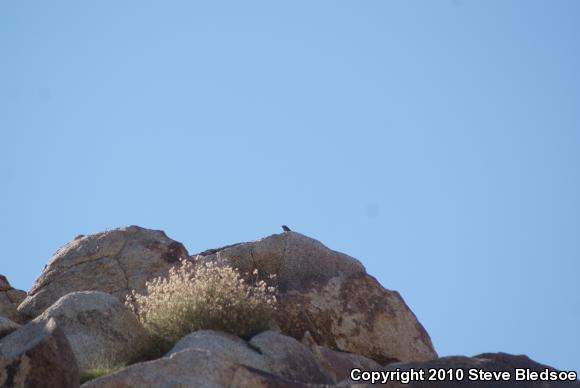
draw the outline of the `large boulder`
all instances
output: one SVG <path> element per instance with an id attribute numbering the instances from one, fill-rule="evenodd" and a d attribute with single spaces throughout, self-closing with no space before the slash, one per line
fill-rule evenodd
<path id="1" fill-rule="evenodd" d="M 427 362 L 397 363 L 390 364 L 380 369 L 385 372 L 407 372 L 413 369 L 416 373 L 414 381 L 403 383 L 402 378 L 397 381 L 390 381 L 380 385 L 389 388 L 477 388 L 481 387 L 500 388 L 580 388 L 580 381 L 543 381 L 535 379 L 516 380 L 516 369 L 533 371 L 539 373 L 544 372 L 560 372 L 551 367 L 537 363 L 524 355 L 512 355 L 504 353 L 486 353 L 472 357 L 456 356 L 444 357 Z M 369 382 L 355 381 L 348 379 L 340 383 L 340 387 L 375 387 Z M 440 377 L 429 381 L 430 369 L 438 371 Z M 502 380 L 500 372 L 509 372 L 509 377 L 506 381 Z M 419 371 L 423 371 L 423 379 L 417 378 Z M 485 376 L 485 372 L 497 372 L 496 377 L 491 373 Z M 474 370 L 472 377 L 478 377 L 470 379 L 470 370 Z M 354 378 L 358 378 L 361 374 L 357 372 Z M 483 371 L 484 375 L 480 377 L 479 371 Z"/>
<path id="2" fill-rule="evenodd" d="M 236 364 L 247 366 L 279 377 L 298 382 L 316 384 L 327 384 L 333 382 L 320 368 L 315 358 L 306 346 L 300 343 L 293 338 L 271 331 L 264 332 L 255 336 L 247 343 L 243 340 L 235 336 L 217 331 L 205 330 L 192 333 L 182 338 L 167 355 L 169 356 L 188 348 L 202 349 L 226 358 Z"/>
<path id="3" fill-rule="evenodd" d="M 57 326 L 56 322 L 52 319 L 46 322 L 32 322 L 22 327 L 0 340 L 0 387 L 27 388 L 31 387 L 40 388 L 61 388 L 78 387 L 80 382 L 79 372 L 75 358 L 63 333 Z"/>
<path id="4" fill-rule="evenodd" d="M 212 249 L 193 256 L 198 261 L 215 261 L 228 264 L 248 274 L 255 268 L 264 275 L 275 274 L 278 287 L 280 291 L 276 322 L 284 333 L 301 340 L 308 331 L 318 344 L 335 350 L 361 354 L 383 364 L 395 361 L 424 361 L 433 359 L 437 356 L 428 334 L 397 292 L 384 289 L 373 277 L 368 275 L 359 261 L 345 254 L 331 250 L 315 240 L 295 232 L 277 234 L 252 242 L 236 244 L 219 249 Z"/>
<path id="5" fill-rule="evenodd" d="M 224 356 L 207 350 L 192 348 L 188 348 L 156 360 L 136 364 L 109 375 L 83 383 L 82 388 L 100 388 L 145 387 L 167 388 L 182 387 L 215 388 L 229 387 L 234 388 L 306 388 L 311 386 L 271 375 L 244 365 L 234 363 L 231 359 Z"/>
<path id="6" fill-rule="evenodd" d="M 82 291 L 68 294 L 62 297 L 33 321 L 44 322 L 54 319 L 67 338 L 71 348 L 76 358 L 81 374 L 88 369 L 114 367 L 118 365 L 125 365 L 139 356 L 145 345 L 147 334 L 133 313 L 115 297 L 109 294 L 97 291 Z"/>
<path id="7" fill-rule="evenodd" d="M 4 317 L 9 319 L 18 323 L 24 323 L 25 318 L 17 309 L 18 306 L 26 296 L 26 292 L 12 287 L 4 275 L 0 275 L 0 317 Z"/>
<path id="8" fill-rule="evenodd" d="M 122 300 L 133 290 L 143 294 L 146 281 L 159 276 L 166 276 L 169 269 L 181 258 L 187 258 L 188 254 L 183 245 L 167 237 L 164 232 L 146 229 L 136 226 L 130 226 L 87 236 L 79 236 L 59 249 L 51 258 L 33 285 L 26 298 L 17 309 L 31 318 L 37 316 L 61 297 L 74 291 L 102 291 L 115 296 Z"/>

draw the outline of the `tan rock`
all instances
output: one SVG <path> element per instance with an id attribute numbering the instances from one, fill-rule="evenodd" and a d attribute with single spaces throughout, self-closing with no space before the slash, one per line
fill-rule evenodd
<path id="1" fill-rule="evenodd" d="M 6 291 L 6 294 L 10 301 L 16 306 L 17 306 L 25 299 L 27 295 L 26 291 L 16 289 L 12 288 L 12 289 Z"/>
<path id="2" fill-rule="evenodd" d="M 245 272 L 250 272 L 256 267 L 262 274 L 276 274 L 280 293 L 276 322 L 284 333 L 300 340 L 308 330 L 318 344 L 335 350 L 360 354 L 382 363 L 394 361 L 421 361 L 433 359 L 437 356 L 428 334 L 397 292 L 384 289 L 373 277 L 368 275 L 359 261 L 342 253 L 330 250 L 318 241 L 291 231 L 270 236 L 260 240 L 206 251 L 194 256 L 201 261 L 218 261 L 229 264 Z"/>
<path id="3" fill-rule="evenodd" d="M 80 236 L 60 248 L 52 257 L 18 309 L 27 316 L 34 317 L 38 315 L 64 295 L 77 291 L 103 291 L 124 300 L 125 296 L 134 289 L 142 293 L 146 280 L 166 275 L 169 268 L 181 258 L 187 258 L 188 253 L 182 244 L 167 237 L 164 232 L 145 229 L 135 226 L 130 226 L 87 236 Z"/>
<path id="4" fill-rule="evenodd" d="M 171 355 L 155 360 L 136 364 L 107 376 L 92 380 L 83 384 L 82 388 L 127 388 L 131 387 L 156 388 L 194 387 L 199 388 L 221 388 L 225 387 L 240 388 L 305 388 L 310 385 L 302 384 L 277 377 L 243 365 L 236 364 L 226 357 L 206 350 L 191 348 L 187 348 Z"/>
<path id="5" fill-rule="evenodd" d="M 75 358 L 64 335 L 54 320 L 40 323 L 32 322 L 22 327 L 0 340 L 0 387 L 29 388 L 61 388 L 78 387 L 80 382 L 79 373 Z"/>
<path id="6" fill-rule="evenodd" d="M 7 279 L 4 275 L 0 275 L 0 292 L 5 291 L 6 291 L 12 288 L 9 283 Z"/>
<path id="7" fill-rule="evenodd" d="M 18 323 L 25 323 L 25 317 L 17 311 L 18 306 L 26 296 L 26 292 L 19 290 L 13 288 L 10 284 L 5 276 L 0 275 L 0 315 Z"/>
<path id="8" fill-rule="evenodd" d="M 68 294 L 62 297 L 33 321 L 38 322 L 44 322 L 54 319 L 66 337 L 76 358 L 81 374 L 88 369 L 103 367 L 113 367 L 119 365 L 125 365 L 138 356 L 143 349 L 147 334 L 133 313 L 128 310 L 125 305 L 112 295 L 96 291 L 82 291 Z"/>

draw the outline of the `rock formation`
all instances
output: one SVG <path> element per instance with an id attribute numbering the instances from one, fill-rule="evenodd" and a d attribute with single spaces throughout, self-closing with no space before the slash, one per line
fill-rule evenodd
<path id="1" fill-rule="evenodd" d="M 88 236 L 80 236 L 57 250 L 33 285 L 26 298 L 19 306 L 19 311 L 30 317 L 36 317 L 61 297 L 71 292 L 80 291 L 103 291 L 124 300 L 125 296 L 133 290 L 143 292 L 146 281 L 154 277 L 166 275 L 169 268 L 181 258 L 188 258 L 188 253 L 182 244 L 170 239 L 162 231 L 148 230 L 134 225 Z"/>
<path id="2" fill-rule="evenodd" d="M 233 245 L 220 250 L 210 250 L 191 257 L 199 259 L 227 263 L 243 272 L 250 272 L 256 267 L 262 274 L 275 274 L 280 292 L 277 322 L 283 332 L 300 340 L 308 331 L 318 344 L 337 350 L 361 354 L 380 362 L 397 361 L 423 361 L 433 359 L 437 356 L 428 334 L 397 292 L 384 289 L 372 276 L 368 275 L 359 261 L 342 253 L 330 250 L 319 242 L 303 235 L 292 231 L 273 235 L 257 241 Z"/>
<path id="3" fill-rule="evenodd" d="M 0 316 L 2 316 L 18 323 L 24 323 L 25 317 L 17 311 L 18 306 L 26 296 L 26 292 L 19 290 L 13 288 L 4 275 L 0 275 Z"/>
<path id="4" fill-rule="evenodd" d="M 291 387 L 371 387 L 368 381 L 357 380 L 351 371 L 356 370 L 380 373 L 430 369 L 462 371 L 464 379 L 451 381 L 388 381 L 386 387 L 488 387 L 507 388 L 524 386 L 534 388 L 571 387 L 580 388 L 580 381 L 514 381 L 471 381 L 468 377 L 469 369 L 514 372 L 516 368 L 547 373 L 557 371 L 524 357 L 498 353 L 467 357 L 438 357 L 426 331 L 397 292 L 385 289 L 369 274 L 358 260 L 327 248 L 319 242 L 295 232 L 287 231 L 258 240 L 205 251 L 190 257 L 183 245 L 169 238 L 162 232 L 133 226 L 75 238 L 53 255 L 27 295 L 11 287 L 5 277 L 0 276 L 0 387 L 79 387 L 81 375 L 107 362 L 118 369 L 84 383 L 81 387 Z M 182 258 L 196 263 L 209 261 L 230 265 L 249 275 L 256 268 L 258 275 L 275 283 L 279 291 L 274 328 L 244 340 L 231 334 L 209 330 L 194 331 L 182 337 L 165 355 L 152 357 L 144 348 L 146 334 L 141 324 L 122 302 L 132 290 L 143 294 L 146 281 L 166 274 Z"/>

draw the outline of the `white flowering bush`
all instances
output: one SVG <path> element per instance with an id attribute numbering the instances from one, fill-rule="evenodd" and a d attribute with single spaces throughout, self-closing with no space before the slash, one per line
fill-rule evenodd
<path id="1" fill-rule="evenodd" d="M 171 269 L 167 278 L 158 278 L 146 283 L 146 293 L 141 295 L 134 292 L 127 296 L 126 303 L 136 315 L 149 334 L 158 351 L 173 344 L 182 337 L 193 331 L 204 329 L 220 330 L 245 338 L 270 328 L 273 313 L 276 306 L 276 288 L 270 286 L 263 280 L 258 280 L 258 272 L 254 269 L 252 282 L 246 281 L 237 270 L 231 267 L 210 262 L 196 264 L 182 259 L 180 265 Z"/>

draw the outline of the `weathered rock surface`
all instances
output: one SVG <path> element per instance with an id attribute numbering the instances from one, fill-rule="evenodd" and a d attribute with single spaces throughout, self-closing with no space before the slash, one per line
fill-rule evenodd
<path id="1" fill-rule="evenodd" d="M 0 275 L 0 292 L 5 291 L 12 288 L 9 283 L 7 279 L 4 275 Z"/>
<path id="2" fill-rule="evenodd" d="M 276 274 L 280 293 L 276 321 L 284 333 L 300 340 L 308 330 L 317 343 L 335 350 L 361 354 L 382 363 L 393 361 L 422 361 L 434 359 L 436 354 L 428 334 L 397 292 L 384 289 L 375 279 L 367 274 L 362 264 L 354 258 L 329 249 L 319 242 L 294 231 L 270 236 L 254 242 L 236 244 L 220 249 L 212 249 L 193 256 L 202 261 L 220 261 L 231 265 L 244 272 L 250 272 L 256 267 L 262 274 Z"/>
<path id="3" fill-rule="evenodd" d="M 224 332 L 209 330 L 201 330 L 192 333 L 181 338 L 167 354 L 169 356 L 185 349 L 192 348 L 207 350 L 230 359 L 233 362 L 268 372 L 267 363 L 263 356 L 254 349 L 250 348 L 244 340 L 236 336 Z"/>
<path id="4" fill-rule="evenodd" d="M 327 384 L 332 383 L 332 379 L 324 373 L 318 364 L 316 359 L 307 346 L 299 342 L 295 339 L 273 331 L 265 331 L 251 338 L 249 344 L 260 352 L 266 361 L 267 369 L 272 374 L 286 378 L 290 380 L 299 381 L 307 383 Z"/>
<path id="5" fill-rule="evenodd" d="M 506 388 L 518 388 L 522 387 L 531 388 L 580 388 L 580 381 L 515 381 L 515 374 L 516 368 L 541 372 L 547 369 L 551 371 L 558 371 L 555 369 L 538 363 L 523 355 L 512 355 L 504 353 L 486 353 L 472 357 L 454 356 L 441 358 L 426 362 L 402 363 L 393 363 L 381 369 L 385 371 L 395 371 L 399 369 L 404 372 L 412 369 L 425 371 L 425 381 L 412 381 L 407 384 L 391 381 L 381 386 L 392 388 L 477 388 L 481 387 Z M 512 378 L 508 381 L 484 381 L 480 380 L 470 381 L 468 371 L 473 368 L 488 371 L 509 371 Z M 427 370 L 431 368 L 456 371 L 461 368 L 464 372 L 464 380 L 427 381 L 428 375 Z M 338 386 L 355 387 L 373 387 L 377 385 L 354 383 L 350 380 L 345 380 Z"/>
<path id="6" fill-rule="evenodd" d="M 5 336 L 18 329 L 18 328 L 22 326 L 13 321 L 7 318 L 0 316 L 0 338 L 4 337 Z"/>
<path id="7" fill-rule="evenodd" d="M 382 365 L 373 360 L 358 354 L 335 351 L 322 346 L 317 345 L 308 331 L 302 341 L 310 350 L 316 359 L 320 367 L 332 380 L 335 384 L 350 377 L 350 371 L 355 368 L 363 370 L 379 370 L 383 368 Z"/>
<path id="8" fill-rule="evenodd" d="M 17 311 L 18 306 L 26 296 L 26 292 L 12 287 L 5 276 L 0 275 L 0 315 L 18 323 L 24 323 L 25 317 Z"/>
<path id="9" fill-rule="evenodd" d="M 364 370 L 377 370 L 382 366 L 373 360 L 358 354 L 334 351 L 324 347 L 318 346 L 316 351 L 314 354 L 325 373 L 330 376 L 333 382 L 337 383 L 345 379 L 349 378 L 351 370 L 357 368 Z"/>
<path id="10" fill-rule="evenodd" d="M 74 355 L 71 350 L 66 338 L 53 319 L 42 323 L 32 322 L 22 327 L 0 340 L 0 387 L 27 388 L 31 387 L 40 388 L 59 388 L 78 387 L 80 382 L 79 372 Z"/>
<path id="11" fill-rule="evenodd" d="M 220 332 L 208 330 L 194 332 L 182 338 L 167 355 L 171 355 L 188 348 L 203 349 L 227 358 L 233 363 L 247 366 L 279 377 L 298 382 L 324 384 L 332 383 L 331 379 L 322 371 L 313 355 L 306 346 L 300 343 L 293 338 L 271 331 L 264 332 L 255 336 L 247 343 L 243 340 L 235 336 Z"/>
<path id="12" fill-rule="evenodd" d="M 38 315 L 64 295 L 77 291 L 102 291 L 115 296 L 122 300 L 133 290 L 143 293 L 145 282 L 155 277 L 166 275 L 170 267 L 177 263 L 180 258 L 187 258 L 188 254 L 183 245 L 167 237 L 164 232 L 146 229 L 136 226 L 128 226 L 88 236 L 80 236 L 60 248 L 53 256 L 33 285 L 26 298 L 20 305 L 18 309 L 27 316 L 34 317 Z"/>
<path id="13" fill-rule="evenodd" d="M 83 384 L 82 388 L 114 388 L 145 387 L 168 388 L 183 387 L 216 388 L 230 387 L 235 388 L 306 388 L 307 385 L 283 379 L 252 368 L 234 363 L 227 357 L 202 349 L 190 348 L 174 353 L 170 356 L 147 362 L 139 363 L 107 376 L 92 380 Z"/>
<path id="14" fill-rule="evenodd" d="M 126 364 L 139 355 L 144 345 L 146 337 L 146 332 L 133 313 L 128 310 L 117 298 L 109 294 L 97 291 L 82 291 L 68 294 L 62 297 L 35 319 L 36 322 L 44 322 L 54 319 L 66 337 L 75 356 L 81 373 L 88 369 Z"/>

